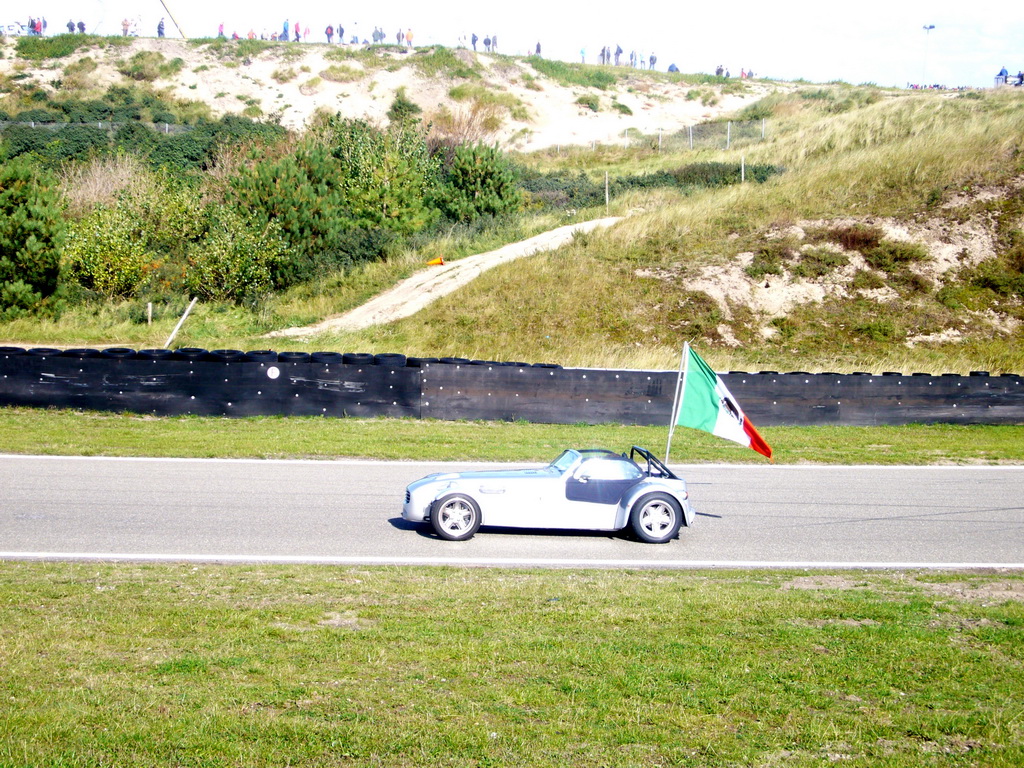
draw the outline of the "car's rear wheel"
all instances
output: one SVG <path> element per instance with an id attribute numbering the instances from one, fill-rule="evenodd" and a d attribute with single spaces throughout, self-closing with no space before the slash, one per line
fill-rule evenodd
<path id="1" fill-rule="evenodd" d="M 646 543 L 666 543 L 677 536 L 682 522 L 682 511 L 677 501 L 666 493 L 653 493 L 642 497 L 632 507 L 630 518 L 631 527 L 636 536 Z"/>
<path id="2" fill-rule="evenodd" d="M 437 536 L 450 541 L 458 541 L 470 539 L 478 530 L 481 524 L 481 515 L 479 507 L 473 499 L 463 494 L 450 494 L 434 502 L 431 511 L 431 524 Z"/>

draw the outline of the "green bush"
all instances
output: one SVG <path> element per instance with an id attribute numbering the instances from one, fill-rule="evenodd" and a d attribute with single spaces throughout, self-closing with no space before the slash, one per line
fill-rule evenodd
<path id="1" fill-rule="evenodd" d="M 92 125 L 72 125 L 63 128 L 53 134 L 52 140 L 47 143 L 45 151 L 45 158 L 48 163 L 54 164 L 69 160 L 83 160 L 95 154 L 104 152 L 110 147 L 110 137 L 107 131 Z"/>
<path id="2" fill-rule="evenodd" d="M 849 262 L 849 256 L 844 253 L 838 253 L 829 249 L 820 247 L 810 249 L 798 255 L 795 262 L 791 267 L 791 271 L 794 276 L 809 278 L 822 277 L 845 265 Z"/>
<path id="3" fill-rule="evenodd" d="M 138 51 L 128 61 L 119 63 L 117 69 L 119 73 L 133 80 L 151 82 L 161 77 L 161 68 L 165 63 L 165 58 L 161 53 L 154 51 Z"/>
<path id="4" fill-rule="evenodd" d="M 893 272 L 904 268 L 910 263 L 925 260 L 929 256 L 927 251 L 921 244 L 883 240 L 873 247 L 863 249 L 862 254 L 867 262 L 874 268 L 887 272 Z"/>
<path id="5" fill-rule="evenodd" d="M 405 86 L 397 88 L 394 99 L 387 113 L 388 120 L 393 123 L 400 123 L 414 117 L 422 112 L 422 109 L 414 102 L 407 97 Z"/>
<path id="6" fill-rule="evenodd" d="M 591 94 L 587 94 L 577 98 L 575 102 L 577 104 L 588 108 L 595 112 L 599 112 L 599 99 L 595 96 Z"/>
<path id="7" fill-rule="evenodd" d="M 616 76 L 605 69 L 587 65 L 567 63 L 534 56 L 530 56 L 529 63 L 532 68 L 566 87 L 577 86 L 592 87 L 601 90 L 606 90 L 617 82 Z"/>
<path id="8" fill-rule="evenodd" d="M 14 119 L 18 122 L 53 123 L 64 122 L 64 117 L 60 112 L 42 108 L 36 108 L 19 112 Z"/>
<path id="9" fill-rule="evenodd" d="M 287 248 L 276 222 L 262 224 L 253 216 L 245 216 L 229 208 L 221 208 L 212 213 L 206 236 L 188 248 L 183 282 L 191 295 L 207 299 L 255 302 L 272 289 L 272 274 L 275 264 L 283 258 Z"/>
<path id="10" fill-rule="evenodd" d="M 63 58 L 73 54 L 80 48 L 103 41 L 103 39 L 92 35 L 63 34 L 52 37 L 23 36 L 18 38 L 15 48 L 18 57 L 38 62 L 46 59 Z"/>
<path id="11" fill-rule="evenodd" d="M 876 342 L 887 342 L 898 338 L 898 330 L 892 321 L 885 319 L 877 319 L 856 325 L 854 331 L 858 334 Z"/>
<path id="12" fill-rule="evenodd" d="M 755 254 L 750 265 L 745 268 L 746 274 L 756 279 L 769 275 L 781 275 L 783 271 L 783 265 L 784 259 L 789 259 L 794 255 L 791 247 L 787 244 L 777 241 L 771 241 L 760 248 Z"/>
<path id="13" fill-rule="evenodd" d="M 478 65 L 469 65 L 465 63 L 450 49 L 440 46 L 436 46 L 428 51 L 418 50 L 412 58 L 412 64 L 426 77 L 444 77 L 454 79 L 479 79 L 481 76 L 478 70 Z"/>
<path id="14" fill-rule="evenodd" d="M 14 158 L 31 153 L 38 153 L 43 151 L 48 140 L 51 136 L 48 131 L 32 128 L 26 125 L 9 125 L 3 131 L 5 155 L 9 158 Z"/>
<path id="15" fill-rule="evenodd" d="M 441 200 L 446 215 L 452 220 L 467 222 L 483 216 L 498 216 L 518 210 L 522 205 L 522 195 L 516 184 L 516 175 L 511 164 L 505 155 L 495 148 L 482 145 L 464 146 L 456 148 Z"/>
<path id="16" fill-rule="evenodd" d="M 56 182 L 52 177 L 26 160 L 17 159 L 0 165 L 0 311 L 30 309 L 56 289 L 59 270 L 60 252 L 65 234 L 65 230 Z"/>
<path id="17" fill-rule="evenodd" d="M 581 208 L 604 205 L 604 182 L 593 181 L 582 172 L 575 173 L 564 171 L 544 173 L 525 168 L 519 168 L 519 187 L 529 193 L 531 200 L 543 206 L 558 208 L 570 207 Z M 610 180 L 609 193 L 613 197 L 633 189 L 716 187 L 739 183 L 741 178 L 741 169 L 739 163 L 698 163 L 685 166 L 674 170 L 616 177 Z M 780 167 L 768 165 L 753 165 L 746 168 L 747 177 L 749 181 L 761 182 L 782 171 Z"/>
<path id="18" fill-rule="evenodd" d="M 138 122 L 129 122 L 120 126 L 113 135 L 113 143 L 115 150 L 136 153 L 146 158 L 160 142 L 160 136 L 156 133 Z"/>
<path id="19" fill-rule="evenodd" d="M 148 273 L 156 264 L 156 257 L 147 246 L 147 238 L 143 224 L 128 206 L 118 205 L 112 208 L 101 208 L 73 224 L 64 254 L 64 265 L 67 276 L 87 288 L 109 297 L 127 297 L 135 295 L 144 285 Z"/>
<path id="20" fill-rule="evenodd" d="M 283 237 L 297 253 L 331 252 L 337 249 L 338 239 L 350 225 L 346 207 L 342 173 L 329 148 L 311 145 L 279 159 L 264 161 L 251 168 L 243 168 L 231 181 L 231 198 L 238 209 L 252 211 L 264 225 L 274 222 L 279 228 Z"/>
<path id="21" fill-rule="evenodd" d="M 354 227 L 382 227 L 403 236 L 422 230 L 439 218 L 433 202 L 441 174 L 440 159 L 431 155 L 422 129 L 416 124 L 401 124 L 383 132 L 363 121 L 331 119 L 328 133 L 333 155 L 343 179 L 347 207 Z"/>
<path id="22" fill-rule="evenodd" d="M 79 100 L 69 100 L 59 104 L 60 109 L 66 114 L 68 123 L 96 123 L 109 121 L 111 116 L 111 106 L 105 102 L 100 100 L 83 101 Z"/>

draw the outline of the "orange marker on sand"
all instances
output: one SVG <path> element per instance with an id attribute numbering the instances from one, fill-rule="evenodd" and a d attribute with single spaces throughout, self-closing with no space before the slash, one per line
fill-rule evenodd
<path id="1" fill-rule="evenodd" d="M 438 257 L 427 262 L 427 265 L 432 266 L 444 265 L 445 263 L 443 257 Z"/>

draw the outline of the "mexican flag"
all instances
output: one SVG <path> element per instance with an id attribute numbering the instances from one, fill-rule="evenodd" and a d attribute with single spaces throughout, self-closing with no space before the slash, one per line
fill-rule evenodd
<path id="1" fill-rule="evenodd" d="M 686 343 L 681 369 L 673 427 L 677 425 L 699 429 L 746 446 L 771 459 L 772 451 L 742 411 L 721 379 L 695 351 Z"/>

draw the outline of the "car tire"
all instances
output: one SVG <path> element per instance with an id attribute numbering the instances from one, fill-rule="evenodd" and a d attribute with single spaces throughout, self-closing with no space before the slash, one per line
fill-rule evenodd
<path id="1" fill-rule="evenodd" d="M 435 501 L 431 507 L 430 519 L 433 530 L 440 538 L 450 541 L 462 541 L 470 539 L 479 530 L 481 523 L 481 513 L 478 504 L 470 497 L 463 494 L 455 493 L 443 497 Z"/>
<path id="2" fill-rule="evenodd" d="M 649 543 L 665 543 L 676 537 L 682 522 L 682 511 L 677 500 L 665 493 L 652 493 L 642 497 L 634 503 L 630 515 L 630 525 L 633 532 L 640 540 Z"/>

